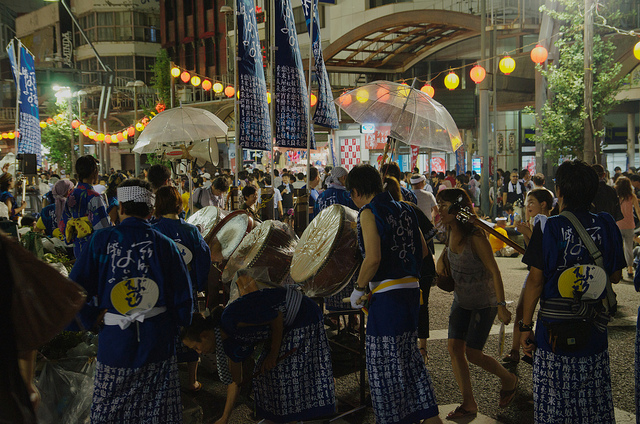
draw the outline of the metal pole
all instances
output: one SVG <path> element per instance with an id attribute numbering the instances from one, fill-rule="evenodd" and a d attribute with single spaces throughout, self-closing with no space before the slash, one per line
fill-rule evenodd
<path id="1" fill-rule="evenodd" d="M 487 215 L 491 214 L 489 199 L 489 184 L 490 180 L 488 143 L 489 105 L 488 80 L 484 80 L 480 85 L 479 90 L 479 109 L 480 115 L 478 141 L 478 145 L 482 160 L 482 167 L 481 176 L 484 181 L 481 185 L 481 205 L 483 212 Z M 486 0 L 481 0 L 481 61 L 486 67 L 486 48 L 487 44 L 486 29 Z"/>
<path id="2" fill-rule="evenodd" d="M 237 1 L 234 0 L 234 36 L 235 40 L 234 45 L 234 81 L 236 90 L 236 94 L 234 97 L 234 121 L 235 125 L 234 136 L 236 156 L 235 179 L 234 185 L 238 184 L 239 176 L 238 177 L 240 164 L 242 160 L 242 149 L 239 142 L 239 123 L 238 119 L 239 99 L 238 93 L 239 87 L 238 62 L 239 62 L 238 52 L 238 46 L 239 38 L 237 32 Z"/>
<path id="3" fill-rule="evenodd" d="M 313 122 L 312 122 L 310 101 L 312 84 L 312 63 L 314 62 L 313 51 L 313 36 L 315 13 L 315 0 L 310 3 L 311 7 L 310 18 L 309 33 L 310 43 L 309 47 L 308 70 L 308 99 L 304 100 L 309 104 L 309 113 L 307 119 L 307 149 L 306 184 L 307 197 L 309 200 L 310 194 L 310 151 L 311 135 Z M 306 227 L 309 223 L 309 214 L 306 212 L 305 217 Z"/>
<path id="4" fill-rule="evenodd" d="M 16 39 L 18 43 L 16 69 L 14 70 L 16 75 L 16 107 L 15 126 L 14 131 L 17 130 L 19 131 L 19 119 L 20 111 L 19 107 L 20 101 L 20 77 L 21 73 L 20 68 L 21 59 L 20 55 L 21 47 L 21 41 L 18 39 Z M 18 169 L 17 165 L 18 143 L 19 137 L 14 137 L 15 143 L 14 174 L 14 178 L 17 174 Z M 17 188 L 14 188 L 14 197 L 18 198 L 17 197 Z"/>
<path id="5" fill-rule="evenodd" d="M 133 87 L 134 91 L 134 125 L 136 124 L 138 119 L 137 100 L 137 88 L 135 83 Z M 140 153 L 134 153 L 135 177 L 137 178 L 140 173 Z M 134 137 L 134 145 L 136 144 L 138 137 L 137 130 Z"/>

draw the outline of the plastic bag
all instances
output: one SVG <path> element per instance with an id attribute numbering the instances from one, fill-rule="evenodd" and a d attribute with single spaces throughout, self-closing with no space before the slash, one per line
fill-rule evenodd
<path id="1" fill-rule="evenodd" d="M 95 366 L 95 358 L 83 357 L 76 357 L 56 362 L 46 361 L 40 374 L 36 381 L 36 385 L 41 395 L 41 402 L 37 411 L 38 422 L 42 424 L 55 423 L 89 423 L 93 393 Z"/>

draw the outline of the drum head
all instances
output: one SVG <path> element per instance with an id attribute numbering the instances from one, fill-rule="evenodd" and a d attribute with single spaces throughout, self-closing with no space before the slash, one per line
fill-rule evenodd
<path id="1" fill-rule="evenodd" d="M 268 278 L 270 283 L 279 284 L 288 269 L 288 264 L 282 263 L 292 256 L 296 245 L 296 240 L 288 230 L 288 226 L 278 221 L 268 220 L 255 227 L 243 240 L 231 256 L 223 272 L 222 281 L 226 283 L 231 281 L 234 275 L 239 269 L 252 267 L 256 265 L 257 260 L 261 258 L 265 259 L 263 266 L 268 266 L 268 274 L 263 277 Z"/>
<path id="2" fill-rule="evenodd" d="M 321 211 L 311 222 L 302 235 L 294 253 L 290 270 L 291 277 L 294 282 L 301 284 L 306 296 L 327 296 L 337 292 L 347 283 L 360 264 L 361 258 L 358 248 L 355 226 L 358 212 L 344 206 L 336 204 Z"/>
<path id="3" fill-rule="evenodd" d="M 186 222 L 199 228 L 204 239 L 206 238 L 219 221 L 226 216 L 226 211 L 222 210 L 215 206 L 206 206 L 196 212 L 187 219 Z"/>
<path id="4" fill-rule="evenodd" d="M 253 228 L 254 223 L 250 216 L 244 211 L 239 210 L 233 212 L 227 216 L 214 227 L 210 234 L 210 246 L 214 238 L 221 244 L 221 254 L 224 259 L 228 259 L 240 244 L 245 235 Z"/>

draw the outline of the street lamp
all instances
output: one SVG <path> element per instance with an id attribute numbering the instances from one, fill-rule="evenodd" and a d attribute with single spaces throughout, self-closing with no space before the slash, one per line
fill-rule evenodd
<path id="1" fill-rule="evenodd" d="M 138 118 L 137 97 L 137 88 L 146 86 L 144 82 L 140 80 L 132 81 L 127 82 L 126 87 L 133 88 L 134 98 L 134 122 L 138 123 L 137 122 Z M 140 153 L 134 153 L 135 160 L 134 165 L 135 163 L 135 176 L 137 177 L 140 173 Z M 133 145 L 135 146 L 138 136 L 137 132 L 134 137 Z"/>

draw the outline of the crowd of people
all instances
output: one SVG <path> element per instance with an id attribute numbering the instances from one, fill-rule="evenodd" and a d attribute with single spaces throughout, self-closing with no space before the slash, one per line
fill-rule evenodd
<path id="1" fill-rule="evenodd" d="M 454 420 L 478 414 L 471 381 L 469 362 L 499 379 L 499 407 L 506 408 L 516 396 L 519 380 L 502 363 L 483 351 L 495 318 L 506 325 L 512 321 L 496 256 L 517 256 L 497 239 L 521 236 L 526 249 L 522 261 L 530 268 L 515 313 L 513 345 L 503 362 L 518 363 L 522 352 L 533 362 L 534 416 L 535 423 L 579 422 L 606 423 L 614 422 L 606 327 L 616 309 L 612 286 L 626 274 L 640 290 L 640 275 L 634 271 L 635 230 L 640 214 L 636 190 L 640 189 L 640 176 L 632 169 L 609 178 L 602 165 L 589 165 L 575 159 L 559 165 L 551 192 L 542 173 L 531 176 L 528 170 L 498 173 L 498 191 L 491 190 L 489 201 L 497 220 L 493 225 L 480 209 L 480 175 L 472 174 L 402 172 L 394 162 L 377 169 L 369 165 L 320 169 L 311 166 L 310 176 L 274 171 L 275 178 L 259 170 L 241 171 L 236 182 L 227 169 L 212 173 L 196 169 L 191 182 L 186 178 L 173 179 L 169 168 L 156 164 L 137 179 L 115 170 L 100 177 L 96 159 L 86 155 L 76 161 L 77 181 L 51 176 L 41 212 L 33 216 L 33 229 L 63 240 L 76 261 L 69 277 L 85 289 L 89 300 L 77 319 L 82 327 L 100 332 L 91 422 L 182 422 L 178 362 L 188 363 L 187 391 L 199 391 L 203 385 L 196 379 L 199 354 L 215 353 L 220 380 L 229 386 L 221 424 L 228 420 L 241 385 L 252 378 L 257 415 L 273 422 L 292 422 L 329 416 L 336 411 L 335 384 L 322 309 L 294 286 L 246 291 L 260 277 L 248 267 L 235 275 L 241 298 L 204 312 L 196 306 L 197 293 L 206 291 L 212 259 L 210 249 L 199 230 L 184 219 L 206 205 L 231 210 L 230 186 L 237 185 L 242 196 L 237 206 L 259 220 L 267 187 L 273 195 L 273 218 L 292 224 L 295 190 L 308 188 L 310 220 L 335 203 L 358 212 L 357 241 L 364 261 L 345 290 L 323 300 L 327 310 L 367 308 L 365 349 L 368 381 L 377 423 L 441 423 L 433 385 L 428 369 L 429 293 L 437 275 L 449 275 L 454 284 L 448 331 L 448 349 L 462 401 L 446 418 Z M 13 177 L 6 172 L 0 176 L 0 201 L 7 206 L 9 219 L 25 215 L 12 194 Z M 436 261 L 434 240 L 439 232 L 446 246 Z M 494 228 L 485 231 L 472 222 L 483 219 Z M 462 210 L 473 219 L 458 219 Z"/>

